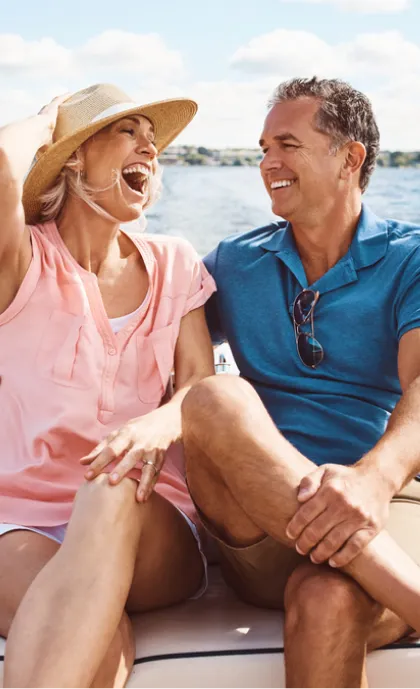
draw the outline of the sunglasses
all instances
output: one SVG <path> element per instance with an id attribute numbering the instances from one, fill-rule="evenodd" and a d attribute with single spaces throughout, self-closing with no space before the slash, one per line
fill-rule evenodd
<path id="1" fill-rule="evenodd" d="M 310 289 L 303 289 L 297 296 L 294 302 L 293 309 L 293 316 L 296 345 L 299 356 L 303 364 L 314 369 L 321 363 L 324 357 L 324 351 L 322 346 L 314 336 L 314 310 L 320 294 Z M 310 332 L 302 330 L 302 326 L 310 324 Z"/>

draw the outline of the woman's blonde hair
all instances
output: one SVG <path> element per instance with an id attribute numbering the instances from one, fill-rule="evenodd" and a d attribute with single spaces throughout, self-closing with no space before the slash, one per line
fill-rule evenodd
<path id="1" fill-rule="evenodd" d="M 97 203 L 93 199 L 94 195 L 112 188 L 118 181 L 121 171 L 113 170 L 113 181 L 110 186 L 103 189 L 94 188 L 87 184 L 83 177 L 83 169 L 82 160 L 80 155 L 81 147 L 79 147 L 66 163 L 53 184 L 41 197 L 40 223 L 55 220 L 63 208 L 67 196 L 71 195 L 81 199 L 93 210 L 106 219 L 119 222 Z M 162 169 L 155 158 L 152 162 L 151 173 L 148 179 L 146 200 L 143 206 L 143 210 L 154 204 L 159 198 L 162 186 Z"/>

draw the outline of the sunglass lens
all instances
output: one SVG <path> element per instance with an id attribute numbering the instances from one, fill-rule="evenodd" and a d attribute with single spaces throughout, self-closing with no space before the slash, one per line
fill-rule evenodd
<path id="1" fill-rule="evenodd" d="M 295 301 L 293 311 L 294 319 L 297 325 L 301 325 L 306 322 L 310 314 L 311 310 L 314 306 L 316 302 L 317 294 L 312 290 L 303 290 L 297 297 Z"/>
<path id="2" fill-rule="evenodd" d="M 299 355 L 304 364 L 312 368 L 316 368 L 322 361 L 324 354 L 321 344 L 313 337 L 309 333 L 299 333 L 297 343 Z"/>

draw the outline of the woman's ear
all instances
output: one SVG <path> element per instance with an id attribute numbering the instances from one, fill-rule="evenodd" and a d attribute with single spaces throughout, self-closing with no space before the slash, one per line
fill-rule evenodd
<path id="1" fill-rule="evenodd" d="M 84 152 L 82 147 L 80 147 L 76 152 L 76 158 L 74 166 L 77 171 L 83 176 L 85 165 L 85 157 Z"/>

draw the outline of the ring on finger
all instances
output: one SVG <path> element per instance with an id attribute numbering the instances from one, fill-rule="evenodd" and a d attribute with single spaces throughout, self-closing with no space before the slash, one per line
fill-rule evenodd
<path id="1" fill-rule="evenodd" d="M 142 460 L 143 465 L 145 466 L 147 465 L 152 466 L 155 472 L 155 477 L 158 475 L 160 470 L 157 467 L 155 463 L 151 460 Z"/>

